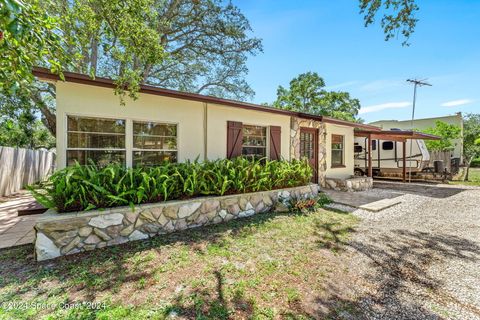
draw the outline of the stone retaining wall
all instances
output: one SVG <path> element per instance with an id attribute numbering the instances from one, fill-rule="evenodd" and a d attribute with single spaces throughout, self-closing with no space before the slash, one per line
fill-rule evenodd
<path id="1" fill-rule="evenodd" d="M 266 212 L 271 210 L 284 211 L 288 210 L 287 202 L 293 198 L 305 198 L 316 196 L 319 190 L 318 185 L 312 184 L 307 186 L 253 193 L 214 197 L 197 198 L 183 201 L 170 201 L 136 206 L 133 210 L 129 207 L 120 207 L 94 211 L 66 213 L 59 214 L 53 210 L 49 210 L 38 219 L 36 224 L 35 253 L 36 259 L 40 261 L 76 253 L 148 238 L 163 234 L 211 224 L 215 224 Z"/>
<path id="2" fill-rule="evenodd" d="M 350 192 L 357 191 L 363 191 L 370 190 L 373 186 L 373 179 L 370 177 L 354 177 L 346 179 L 330 178 L 326 177 L 326 186 L 330 189 L 341 191 L 346 191 Z"/>

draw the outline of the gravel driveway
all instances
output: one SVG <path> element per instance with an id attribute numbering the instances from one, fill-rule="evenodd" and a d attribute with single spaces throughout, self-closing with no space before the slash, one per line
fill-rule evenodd
<path id="1" fill-rule="evenodd" d="M 377 213 L 354 209 L 353 213 L 363 219 L 347 247 L 347 264 L 353 298 L 360 312 L 351 318 L 382 319 L 480 319 L 480 188 L 444 185 L 421 185 L 383 184 L 370 192 L 383 193 L 400 192 L 402 203 Z M 347 313 L 346 318 L 352 316 Z"/>

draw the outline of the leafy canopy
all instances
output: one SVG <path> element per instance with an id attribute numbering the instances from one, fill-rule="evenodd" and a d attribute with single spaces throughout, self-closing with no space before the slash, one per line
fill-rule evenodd
<path id="1" fill-rule="evenodd" d="M 329 116 L 350 121 L 359 121 L 356 117 L 360 108 L 360 103 L 358 99 L 351 98 L 349 93 L 343 92 L 325 91 L 325 81 L 315 72 L 306 72 L 291 80 L 288 89 L 280 85 L 277 90 L 277 98 L 272 106 L 283 109 L 319 115 Z"/>
<path id="2" fill-rule="evenodd" d="M 464 154 L 468 162 L 469 162 L 475 158 L 480 157 L 480 114 L 468 114 L 464 116 L 464 131 L 463 135 L 464 143 Z"/>
<path id="3" fill-rule="evenodd" d="M 429 150 L 436 151 L 449 151 L 454 149 L 453 139 L 457 139 L 461 137 L 461 129 L 459 126 L 451 124 L 441 121 L 435 121 L 435 127 L 432 127 L 422 130 L 424 133 L 431 134 L 441 137 L 441 140 L 426 140 L 425 142 Z"/>

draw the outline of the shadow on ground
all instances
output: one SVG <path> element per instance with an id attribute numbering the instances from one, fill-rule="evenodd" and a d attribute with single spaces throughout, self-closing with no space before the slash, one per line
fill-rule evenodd
<path id="1" fill-rule="evenodd" d="M 421 184 L 415 183 L 411 184 L 407 183 L 395 182 L 388 182 L 374 181 L 374 188 L 387 189 L 391 191 L 418 195 L 427 197 L 443 199 L 453 196 L 466 190 L 466 189 L 450 187 L 444 187 L 438 186 L 434 184 Z"/>

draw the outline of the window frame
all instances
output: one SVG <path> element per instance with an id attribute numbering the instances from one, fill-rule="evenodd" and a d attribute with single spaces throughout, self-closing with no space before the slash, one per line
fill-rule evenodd
<path id="1" fill-rule="evenodd" d="M 242 123 L 242 137 L 244 137 L 243 131 L 246 125 L 247 126 L 260 127 L 265 128 L 265 138 L 266 142 L 265 149 L 265 157 L 263 158 L 270 159 L 270 126 L 268 125 L 256 124 L 246 123 Z M 244 155 L 243 153 L 244 145 L 242 140 L 242 151 L 241 155 L 244 156 L 250 156 L 248 155 Z M 249 147 L 258 148 L 262 148 L 264 147 L 252 146 L 246 146 Z"/>
<path id="2" fill-rule="evenodd" d="M 395 145 L 394 141 L 388 140 L 382 142 L 382 150 L 386 151 L 390 151 L 395 149 Z M 385 148 L 385 144 L 386 144 L 390 145 L 391 143 L 391 148 Z"/>
<path id="3" fill-rule="evenodd" d="M 333 168 L 344 168 L 346 167 L 345 162 L 345 135 L 337 134 L 331 134 L 330 145 L 330 155 L 331 159 L 330 162 L 330 167 Z M 341 150 L 342 154 L 342 160 L 341 164 L 334 164 L 333 161 L 333 151 L 339 151 Z M 336 136 L 342 137 L 342 149 L 335 149 L 333 147 L 333 137 Z"/>
<path id="4" fill-rule="evenodd" d="M 157 120 L 142 120 L 131 118 L 129 122 L 130 122 L 131 134 L 131 138 L 130 159 L 130 163 L 129 167 L 133 167 L 134 163 L 133 162 L 133 153 L 140 151 L 155 151 L 159 152 L 166 151 L 172 151 L 176 152 L 176 163 L 180 162 L 179 161 L 179 123 Z M 174 125 L 176 128 L 176 150 L 166 149 L 143 149 L 134 147 L 134 122 L 154 123 L 166 125 Z"/>
<path id="5" fill-rule="evenodd" d="M 166 121 L 158 118 L 150 119 L 139 117 L 125 117 L 127 116 L 118 117 L 109 115 L 97 114 L 87 114 L 71 112 L 66 112 L 64 115 L 64 124 L 63 145 L 65 150 L 64 155 L 65 157 L 63 163 L 64 167 L 68 167 L 67 158 L 67 151 L 75 149 L 76 148 L 68 148 L 68 116 L 74 117 L 93 118 L 115 120 L 125 120 L 125 149 L 120 149 L 125 151 L 125 161 L 124 165 L 129 168 L 133 167 L 133 121 L 142 122 L 157 122 L 159 123 L 176 125 L 177 131 L 177 162 L 180 162 L 182 153 L 179 145 L 182 133 L 180 123 L 177 121 Z M 116 149 L 98 149 L 101 150 L 118 150 Z"/>
<path id="6" fill-rule="evenodd" d="M 113 151 L 123 151 L 125 154 L 125 160 L 123 164 L 124 165 L 128 166 L 128 143 L 127 145 L 128 137 L 128 120 L 124 117 L 118 117 L 98 115 L 89 115 L 73 113 L 66 113 L 64 118 L 65 120 L 65 132 L 63 136 L 65 149 L 65 167 L 69 166 L 68 165 L 68 151 L 106 151 L 104 150 Z M 68 123 L 68 118 L 70 117 L 85 118 L 89 119 L 112 120 L 120 120 L 125 122 L 125 133 L 123 134 L 125 139 L 124 143 L 125 147 L 123 148 L 77 148 L 68 146 L 68 136 L 69 132 Z M 84 132 L 87 133 L 95 133 L 93 132 Z M 82 132 L 80 131 L 74 131 L 77 132 Z"/>

